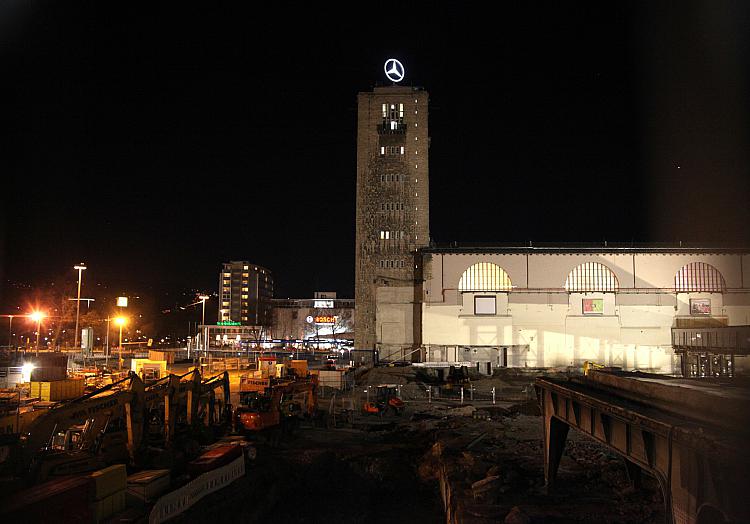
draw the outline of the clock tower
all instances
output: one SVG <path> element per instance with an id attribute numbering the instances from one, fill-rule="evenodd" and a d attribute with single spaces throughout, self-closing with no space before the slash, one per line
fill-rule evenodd
<path id="1" fill-rule="evenodd" d="M 414 279 L 418 272 L 416 250 L 429 244 L 428 92 L 416 87 L 393 85 L 375 88 L 371 91 L 358 93 L 355 289 L 355 349 L 376 350 L 381 360 L 401 360 L 422 343 L 415 327 L 421 311 L 420 283 Z M 385 63 L 385 72 L 390 80 L 403 79 L 404 69 L 399 62 L 392 59 Z"/>

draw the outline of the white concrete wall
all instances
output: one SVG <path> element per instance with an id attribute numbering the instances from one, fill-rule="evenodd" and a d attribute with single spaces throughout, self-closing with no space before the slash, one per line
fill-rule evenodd
<path id="1" fill-rule="evenodd" d="M 383 286 L 376 289 L 376 346 L 379 352 L 379 358 L 385 360 L 400 360 L 414 345 L 414 287 L 397 287 Z"/>
<path id="2" fill-rule="evenodd" d="M 458 353 L 471 346 L 511 346 L 524 349 L 523 365 L 535 367 L 580 366 L 585 360 L 632 369 L 676 372 L 676 362 L 671 346 L 671 330 L 677 317 L 690 318 L 689 300 L 694 297 L 711 299 L 712 316 L 720 317 L 730 325 L 750 325 L 750 290 L 743 273 L 749 269 L 746 256 L 734 254 L 629 254 L 486 254 L 435 254 L 425 256 L 424 301 L 422 305 L 422 338 L 429 358 Z M 476 262 L 492 262 L 503 268 L 510 276 L 514 290 L 509 293 L 497 293 L 497 315 L 474 316 L 474 293 L 459 293 L 456 288 L 463 272 Z M 563 287 L 570 270 L 585 262 L 600 262 L 610 268 L 619 279 L 620 293 L 565 293 Z M 674 276 L 681 267 L 692 262 L 709 263 L 722 273 L 727 285 L 727 293 L 674 293 Z M 584 315 L 582 309 L 583 298 L 603 298 L 605 311 L 600 315 Z"/>

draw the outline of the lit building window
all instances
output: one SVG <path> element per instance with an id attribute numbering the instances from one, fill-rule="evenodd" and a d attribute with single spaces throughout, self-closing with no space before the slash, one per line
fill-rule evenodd
<path id="1" fill-rule="evenodd" d="M 244 266 L 243 267 L 244 270 L 248 270 L 250 268 L 246 265 Z"/>
<path id="2" fill-rule="evenodd" d="M 240 297 L 243 299 L 247 299 L 249 298 L 247 294 L 244 294 Z"/>
<path id="3" fill-rule="evenodd" d="M 588 262 L 575 267 L 569 274 L 565 283 L 565 290 L 569 292 L 616 292 L 619 288 L 619 283 L 613 272 L 603 264 L 594 262 Z"/>
<path id="4" fill-rule="evenodd" d="M 485 262 L 479 262 L 469 267 L 463 274 L 459 281 L 458 288 L 460 292 L 483 291 L 510 291 L 512 288 L 511 280 L 507 273 L 500 267 L 493 263 Z"/>
<path id="5" fill-rule="evenodd" d="M 684 266 L 675 274 L 674 285 L 676 292 L 714 292 L 723 293 L 726 289 L 726 284 L 723 276 L 717 269 L 707 263 L 699 262 L 694 262 Z"/>
<path id="6" fill-rule="evenodd" d="M 385 155 L 385 146 L 381 146 L 380 148 L 380 152 L 381 156 L 384 155 Z"/>

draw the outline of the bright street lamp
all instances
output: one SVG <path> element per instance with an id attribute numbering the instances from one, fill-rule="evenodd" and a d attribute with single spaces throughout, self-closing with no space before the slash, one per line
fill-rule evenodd
<path id="1" fill-rule="evenodd" d="M 211 298 L 206 295 L 201 295 L 197 298 L 202 302 L 202 315 L 203 337 L 204 350 L 207 354 L 208 348 L 207 331 L 205 325 L 205 307 L 206 301 Z"/>
<path id="2" fill-rule="evenodd" d="M 82 271 L 87 269 L 83 262 L 78 265 L 74 266 L 74 269 L 78 270 L 78 287 L 76 315 L 76 322 L 74 340 L 74 348 L 77 349 L 78 347 L 78 338 L 80 306 L 80 300 L 82 277 Z"/>
<path id="3" fill-rule="evenodd" d="M 127 324 L 128 318 L 120 316 L 114 319 L 115 324 L 119 326 L 119 343 L 118 354 L 119 356 L 118 369 L 121 370 L 123 361 L 122 356 L 122 329 L 125 324 Z"/>
<path id="4" fill-rule="evenodd" d="M 29 316 L 30 319 L 37 323 L 36 334 L 36 356 L 38 357 L 39 346 L 40 326 L 41 322 L 46 316 L 46 314 L 40 311 L 33 311 Z"/>

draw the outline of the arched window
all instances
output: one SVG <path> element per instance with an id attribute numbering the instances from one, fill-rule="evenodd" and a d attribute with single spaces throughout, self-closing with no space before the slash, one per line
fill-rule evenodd
<path id="1" fill-rule="evenodd" d="M 507 273 L 500 267 L 495 264 L 487 262 L 479 262 L 469 267 L 463 274 L 459 281 L 458 288 L 460 292 L 485 291 L 510 291 L 512 288 L 511 280 Z"/>
<path id="2" fill-rule="evenodd" d="M 568 292 L 616 292 L 619 288 L 619 284 L 616 276 L 610 269 L 601 263 L 591 262 L 586 262 L 574 268 L 569 274 L 565 283 L 565 290 Z"/>
<path id="3" fill-rule="evenodd" d="M 709 264 L 701 262 L 693 262 L 682 267 L 675 275 L 675 281 L 674 286 L 676 292 L 716 292 L 723 293 L 727 287 L 724 278 L 718 270 Z"/>

